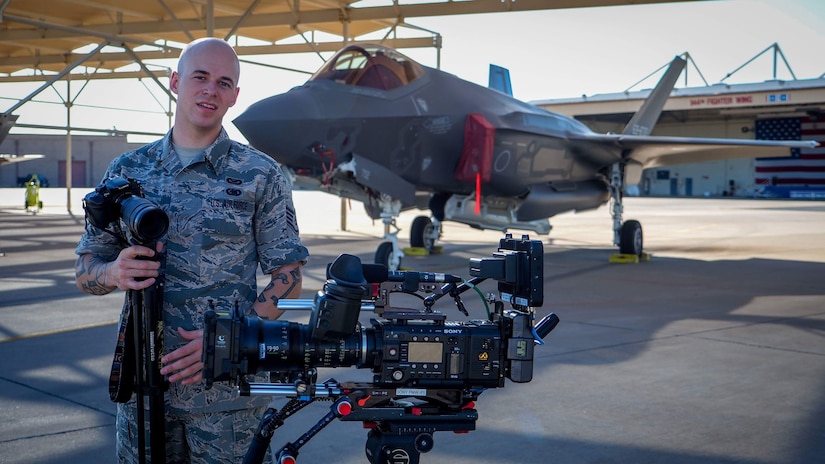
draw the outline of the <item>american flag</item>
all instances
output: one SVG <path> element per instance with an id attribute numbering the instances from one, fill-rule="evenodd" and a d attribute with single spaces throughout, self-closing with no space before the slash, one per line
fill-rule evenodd
<path id="1" fill-rule="evenodd" d="M 798 118 L 760 119 L 755 121 L 755 138 L 766 140 L 818 140 L 821 145 L 815 148 L 791 149 L 791 157 L 779 158 L 760 158 L 755 160 L 755 181 L 756 185 L 793 186 L 825 186 L 825 120 L 816 120 L 808 117 Z"/>

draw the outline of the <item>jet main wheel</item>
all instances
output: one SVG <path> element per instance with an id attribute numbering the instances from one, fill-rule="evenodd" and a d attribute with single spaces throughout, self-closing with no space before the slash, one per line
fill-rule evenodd
<path id="1" fill-rule="evenodd" d="M 377 249 L 375 254 L 374 261 L 377 264 L 381 264 L 391 269 L 389 262 L 393 252 L 393 246 L 392 242 L 382 242 Z M 399 267 L 400 265 L 400 259 L 399 261 Z"/>
<path id="2" fill-rule="evenodd" d="M 643 237 L 642 228 L 640 222 L 636 220 L 628 220 L 623 223 L 619 232 L 620 245 L 619 243 L 620 253 L 641 256 L 643 252 Z"/>
<path id="3" fill-rule="evenodd" d="M 410 234 L 410 245 L 414 248 L 424 248 L 431 253 L 434 245 L 434 240 L 430 237 L 433 230 L 433 224 L 429 217 L 423 216 L 418 216 L 412 222 Z"/>

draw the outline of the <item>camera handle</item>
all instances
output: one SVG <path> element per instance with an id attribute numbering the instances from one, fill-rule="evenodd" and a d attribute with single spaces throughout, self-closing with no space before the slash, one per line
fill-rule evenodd
<path id="1" fill-rule="evenodd" d="M 460 297 L 461 294 L 468 290 L 476 288 L 476 286 L 488 278 L 482 277 L 474 277 L 468 281 L 462 282 L 459 286 L 454 283 L 448 283 L 441 287 L 441 291 L 439 293 L 435 293 L 426 297 L 423 302 L 426 312 L 432 312 L 432 308 L 435 302 L 446 295 L 452 296 L 459 311 L 463 313 L 466 316 L 470 316 L 464 305 Z"/>
<path id="2" fill-rule="evenodd" d="M 242 464 L 258 464 L 262 463 L 275 431 L 283 425 L 286 419 L 317 400 L 330 398 L 318 396 L 307 399 L 292 398 L 280 411 L 274 408 L 268 408 L 264 414 L 250 446 Z M 285 444 L 275 455 L 274 463 L 279 464 L 295 464 L 300 449 L 335 419 L 349 414 L 352 410 L 352 404 L 350 399 L 338 390 L 337 398 L 330 407 L 330 411 L 296 441 Z M 329 381 L 325 385 L 329 386 Z"/>

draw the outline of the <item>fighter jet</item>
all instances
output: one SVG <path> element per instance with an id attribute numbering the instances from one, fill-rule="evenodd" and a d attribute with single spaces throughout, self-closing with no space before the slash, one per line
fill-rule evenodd
<path id="1" fill-rule="evenodd" d="M 4 165 L 18 162 L 29 161 L 36 159 L 40 159 L 45 156 L 41 154 L 27 154 L 21 155 L 0 153 L 0 166 L 4 166 Z M 0 113 L 0 145 L 8 135 L 10 130 L 16 122 L 18 116 L 4 113 Z"/>
<path id="2" fill-rule="evenodd" d="M 45 156 L 41 154 L 27 154 L 23 155 L 5 154 L 0 154 L 0 166 L 7 164 L 18 162 L 29 161 L 42 158 Z"/>
<path id="3" fill-rule="evenodd" d="M 304 85 L 255 103 L 233 121 L 250 144 L 273 157 L 293 175 L 296 187 L 320 190 L 363 202 L 370 217 L 383 220 L 386 240 L 376 250 L 375 261 L 397 270 L 404 254 L 398 243 L 396 220 L 402 209 L 430 209 L 431 216 L 416 216 L 410 231 L 410 246 L 431 250 L 440 236 L 443 221 L 455 221 L 481 229 L 533 231 L 538 234 L 550 233 L 549 218 L 565 211 L 594 209 L 612 200 L 614 243 L 622 254 L 643 255 L 643 234 L 639 221 L 622 221 L 624 186 L 639 183 L 643 168 L 737 157 L 790 156 L 789 148 L 816 146 L 816 142 L 783 142 L 729 139 L 661 137 L 649 135 L 686 61 L 676 56 L 665 74 L 621 134 L 597 134 L 578 121 L 513 98 L 507 71 L 494 67 L 490 77 L 499 76 L 492 88 L 483 87 L 436 69 L 425 67 L 391 48 L 370 43 L 346 46 L 326 62 Z"/>

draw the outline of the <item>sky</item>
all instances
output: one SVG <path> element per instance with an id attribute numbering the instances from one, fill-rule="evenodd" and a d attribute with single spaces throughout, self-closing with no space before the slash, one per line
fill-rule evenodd
<path id="1" fill-rule="evenodd" d="M 410 24 L 442 34 L 441 69 L 481 85 L 486 85 L 489 63 L 509 68 L 515 97 L 527 101 L 558 99 L 652 88 L 661 72 L 639 82 L 680 54 L 688 52 L 696 64 L 688 66 L 686 86 L 684 73 L 676 87 L 704 86 L 702 75 L 712 85 L 777 42 L 797 79 L 820 78 L 825 71 L 825 0 L 715 0 L 651 5 L 645 5 L 419 18 L 409 19 Z M 163 115 L 168 99 L 150 79 L 139 81 L 93 81 L 83 89 L 79 81 L 72 84 L 74 103 L 71 118 L 72 126 L 159 132 L 168 130 L 168 118 Z M 245 141 L 230 121 L 252 103 L 305 82 L 309 75 L 244 64 L 241 71 L 239 103 L 227 114 L 226 127 L 232 137 Z M 61 104 L 29 103 L 17 111 L 20 123 L 66 125 L 66 110 Z M 733 84 L 765 81 L 773 78 L 773 54 L 770 50 L 723 81 Z M 250 58 L 311 73 L 323 64 L 322 58 L 313 54 Z M 0 91 L 0 110 L 5 110 L 41 84 L 2 84 Z M 436 49 L 408 49 L 400 51 L 427 66 L 436 67 Z M 37 96 L 38 101 L 60 102 L 65 95 L 65 84 L 59 83 Z M 793 77 L 780 59 L 775 78 L 787 80 Z M 389 0 L 369 0 L 369 5 L 385 3 Z M 14 132 L 32 132 L 15 128 Z"/>

